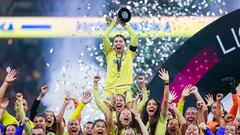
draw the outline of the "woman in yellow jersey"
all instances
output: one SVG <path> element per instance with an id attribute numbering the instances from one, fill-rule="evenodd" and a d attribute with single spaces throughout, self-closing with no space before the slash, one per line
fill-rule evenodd
<path id="1" fill-rule="evenodd" d="M 93 81 L 94 79 L 94 91 L 93 89 L 94 96 L 94 100 L 98 107 L 103 113 L 105 116 L 106 117 L 108 109 L 107 105 L 109 104 L 104 104 L 104 103 L 100 97 L 98 87 L 98 83 L 100 79 L 100 77 L 99 75 L 95 75 Z M 113 121 L 116 122 L 116 114 L 120 113 L 126 106 L 126 100 L 124 96 L 120 94 L 117 94 L 115 97 L 115 102 L 113 104 L 114 109 L 113 116 Z M 143 107 L 145 104 L 148 98 L 148 92 L 145 86 L 145 83 L 144 78 L 145 77 L 142 76 L 138 77 L 138 79 L 139 83 L 140 82 L 142 90 L 141 92 L 142 94 L 142 99 L 139 103 L 137 107 L 138 114 L 139 113 L 142 111 Z"/>
<path id="2" fill-rule="evenodd" d="M 108 109 L 108 102 L 104 103 L 100 97 L 98 87 L 98 83 L 100 79 L 100 76 L 99 75 L 95 75 L 94 78 L 94 91 L 93 89 L 94 96 L 94 100 L 98 107 L 103 113 L 105 117 L 106 117 Z M 116 120 L 116 113 L 118 113 L 122 111 L 124 109 L 126 105 L 126 101 L 124 96 L 120 94 L 117 94 L 115 98 L 115 103 L 113 105 L 115 111 L 113 115 L 114 119 L 115 122 Z"/>
<path id="3" fill-rule="evenodd" d="M 134 135 L 149 135 L 147 130 L 141 119 L 139 114 L 136 114 L 136 115 L 128 109 L 126 107 L 124 110 L 123 109 L 119 115 L 118 114 L 117 120 L 118 120 L 117 124 L 113 122 L 112 117 L 112 109 L 109 109 L 107 118 L 107 122 L 109 129 L 109 131 L 110 135 L 125 135 L 129 132 L 130 132 L 134 131 Z"/>
<path id="4" fill-rule="evenodd" d="M 131 99 L 131 94 L 130 87 L 133 82 L 133 60 L 135 56 L 138 41 L 138 37 L 136 32 L 132 29 L 130 25 L 119 21 L 115 19 L 113 19 L 111 23 L 105 32 L 103 36 L 104 53 L 106 57 L 107 69 L 107 74 L 106 74 L 104 98 L 105 100 L 110 101 L 113 93 L 124 95 L 126 98 L 127 103 L 132 100 Z M 119 23 L 127 30 L 131 37 L 130 46 L 127 50 L 125 47 L 126 47 L 126 39 L 123 35 L 119 34 L 115 35 L 113 39 L 113 48 L 112 46 L 109 37 L 110 32 L 113 30 L 117 23 Z"/>
<path id="5" fill-rule="evenodd" d="M 164 91 L 162 104 L 160 107 L 160 103 L 157 100 L 152 98 L 147 101 L 143 110 L 142 114 L 142 118 L 143 122 L 146 126 L 150 135 L 165 135 L 167 122 L 168 112 L 169 104 L 168 106 L 169 88 L 169 77 L 168 72 L 164 69 L 160 69 L 159 73 L 159 77 L 164 81 Z M 161 110 L 160 108 L 161 106 Z"/>
<path id="6" fill-rule="evenodd" d="M 52 132 L 56 134 L 57 126 L 56 118 L 55 114 L 51 111 L 47 111 L 45 112 L 44 112 L 46 116 L 46 120 L 47 126 L 46 128 L 47 132 Z"/>
<path id="7" fill-rule="evenodd" d="M 144 135 L 149 135 L 146 127 L 143 123 L 138 112 L 137 105 L 138 107 L 137 100 L 138 102 L 138 97 L 134 98 L 132 102 L 132 111 L 131 111 L 127 108 L 125 108 L 118 113 L 117 116 L 117 121 L 116 123 L 113 119 L 114 106 L 116 98 L 116 97 L 115 93 L 112 98 L 111 103 L 108 107 L 109 107 L 108 110 L 107 117 L 106 117 L 109 130 L 109 133 L 112 135 L 122 135 L 131 134 L 133 130 L 134 131 L 134 135 L 136 134 L 137 135 L 139 134 Z"/>

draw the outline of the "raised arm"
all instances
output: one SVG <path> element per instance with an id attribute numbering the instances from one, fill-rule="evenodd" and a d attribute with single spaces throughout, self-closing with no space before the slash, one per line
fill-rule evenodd
<path id="1" fill-rule="evenodd" d="M 21 93 L 17 93 L 16 96 L 17 108 L 19 113 L 19 117 L 20 119 L 24 119 L 24 117 L 26 117 L 23 105 L 23 94 Z M 28 122 L 24 125 L 26 125 L 25 128 L 25 129 L 27 135 L 31 135 L 31 129 L 32 129 L 29 122 Z"/>
<path id="2" fill-rule="evenodd" d="M 135 118 L 139 125 L 141 130 L 141 135 L 149 135 L 148 131 L 146 127 L 142 121 L 140 117 L 140 115 L 138 111 L 137 110 L 137 98 L 134 98 L 132 102 L 133 103 L 133 107 L 132 111 L 135 116 Z"/>
<path id="3" fill-rule="evenodd" d="M 3 115 L 5 111 L 6 111 L 9 104 L 9 99 L 8 98 L 4 98 L 1 103 L 0 110 L 0 122 L 1 120 Z"/>
<path id="4" fill-rule="evenodd" d="M 164 90 L 163 99 L 161 107 L 161 112 L 162 116 L 167 117 L 168 108 L 169 108 L 168 102 L 169 94 L 169 76 L 168 71 L 167 71 L 164 69 L 160 69 L 159 72 L 159 76 L 164 82 Z"/>
<path id="5" fill-rule="evenodd" d="M 174 103 L 173 102 L 170 106 L 170 108 L 174 111 L 177 116 L 178 120 L 181 125 L 186 124 L 186 120 L 183 116 L 178 110 L 176 107 L 176 104 Z"/>
<path id="6" fill-rule="evenodd" d="M 130 50 L 135 52 L 136 50 L 136 48 L 138 44 L 138 35 L 136 31 L 129 25 L 131 24 L 121 22 L 120 23 L 126 30 L 127 32 L 128 30 L 128 34 L 129 33 L 131 38 L 130 45 Z"/>
<path id="7" fill-rule="evenodd" d="M 145 85 L 145 81 L 144 76 L 139 76 L 138 79 L 139 83 L 140 81 L 141 87 L 142 99 L 139 103 L 137 107 L 137 112 L 140 113 L 141 113 L 144 106 L 148 99 L 148 93 L 147 89 Z"/>
<path id="8" fill-rule="evenodd" d="M 206 100 L 207 104 L 208 112 L 212 111 L 211 110 L 211 107 L 214 102 L 213 95 L 211 94 L 207 94 L 204 99 Z"/>
<path id="9" fill-rule="evenodd" d="M 223 119 L 223 117 L 220 118 L 220 122 L 219 127 L 217 131 L 216 135 L 224 135 L 228 133 L 225 133 L 229 131 L 226 131 L 226 126 L 235 126 L 231 124 L 228 124 L 228 123 L 233 121 L 234 118 L 235 117 L 230 114 L 226 114 Z"/>
<path id="10" fill-rule="evenodd" d="M 178 103 L 177 108 L 179 112 L 183 115 L 183 111 L 184 105 L 186 99 L 191 93 L 190 92 L 190 88 L 191 90 L 192 85 L 189 85 L 185 86 L 185 87 L 182 92 L 182 95 Z"/>
<path id="11" fill-rule="evenodd" d="M 200 100 L 201 101 L 197 101 L 197 105 L 196 105 L 198 110 L 197 115 L 198 121 L 197 119 L 198 124 L 203 123 L 201 122 L 207 123 L 208 117 L 207 118 L 208 114 L 207 111 L 208 113 L 207 107 L 204 103 L 204 101 Z"/>
<path id="12" fill-rule="evenodd" d="M 68 93 L 70 93 L 72 100 L 74 104 L 74 109 L 76 109 L 78 107 L 79 103 L 78 98 L 77 100 L 76 96 L 73 95 L 77 95 L 73 92 L 75 91 L 71 91 Z M 77 119 L 80 121 L 81 121 L 82 117 L 82 113 L 80 113 Z"/>
<path id="13" fill-rule="evenodd" d="M 200 94 L 199 93 L 198 88 L 196 86 L 192 86 L 191 89 L 191 93 L 193 93 L 197 100 L 198 101 L 203 101 L 204 104 L 206 105 L 204 101 Z"/>
<path id="14" fill-rule="evenodd" d="M 29 121 L 29 119 L 28 118 L 24 116 L 22 119 L 22 120 L 20 124 L 17 128 L 14 134 L 15 135 L 22 135 L 23 131 L 23 130 L 25 126 Z"/>
<path id="15" fill-rule="evenodd" d="M 70 114 L 69 120 L 77 118 L 86 104 L 88 104 L 91 100 L 91 93 L 88 91 L 84 91 L 83 94 L 81 101 L 78 106 L 71 115 Z"/>
<path id="16" fill-rule="evenodd" d="M 66 93 L 66 96 L 65 96 L 63 104 L 60 111 L 57 116 L 56 123 L 57 121 L 57 134 L 62 134 L 64 131 L 64 125 L 62 125 L 62 121 L 64 116 L 65 110 L 67 106 L 70 102 L 71 101 L 71 97 Z"/>
<path id="17" fill-rule="evenodd" d="M 176 99 L 177 99 L 178 96 L 177 95 L 175 91 L 169 91 L 169 96 L 168 103 L 170 104 Z"/>
<path id="18" fill-rule="evenodd" d="M 142 135 L 149 135 L 148 131 L 146 127 L 142 121 L 139 114 L 136 116 L 135 117 L 135 118 L 137 121 L 140 127 Z"/>
<path id="19" fill-rule="evenodd" d="M 221 109 L 221 101 L 223 98 L 223 94 L 221 93 L 217 93 L 216 98 L 216 118 L 220 126 L 220 121 L 222 118 L 222 114 L 223 116 Z"/>
<path id="20" fill-rule="evenodd" d="M 114 123 L 113 118 L 114 104 L 116 101 L 116 97 L 115 99 L 116 95 L 114 92 L 110 103 L 108 107 L 106 118 L 107 126 L 110 133 L 111 134 L 112 134 L 116 127 L 116 125 Z"/>
<path id="21" fill-rule="evenodd" d="M 203 122 L 198 125 L 199 129 L 203 130 L 204 131 L 204 135 L 214 135 L 211 130 L 207 127 L 206 123 Z"/>
<path id="22" fill-rule="evenodd" d="M 237 92 L 237 88 L 235 88 L 235 85 L 233 86 L 234 88 L 231 89 L 232 97 L 232 101 L 233 103 L 231 108 L 229 112 L 229 115 L 230 113 L 233 117 L 234 115 L 234 121 L 237 115 L 239 103 L 239 98 Z"/>
<path id="23" fill-rule="evenodd" d="M 5 78 L 4 82 L 3 83 L 0 88 L 0 102 L 1 102 L 5 94 L 7 88 L 10 83 L 17 79 L 16 77 L 17 71 L 15 70 L 11 70 L 7 75 Z"/>
<path id="24" fill-rule="evenodd" d="M 238 96 L 238 99 L 239 97 L 240 98 L 240 82 L 236 88 Z M 239 99 L 238 100 L 238 111 L 240 114 L 240 99 Z"/>
<path id="25" fill-rule="evenodd" d="M 103 102 L 100 98 L 99 90 L 98 87 L 98 83 L 100 79 L 100 76 L 99 75 L 95 75 L 94 78 L 94 88 L 93 92 L 94 96 L 94 100 L 99 109 L 102 111 L 105 116 L 107 115 L 108 107 Z"/>
<path id="26" fill-rule="evenodd" d="M 206 123 L 208 118 L 208 110 L 207 106 L 204 101 L 200 94 L 199 93 L 198 88 L 196 86 L 192 86 L 190 91 L 192 92 L 190 93 L 193 93 L 197 100 L 197 102 L 201 104 L 202 105 L 198 107 L 201 107 L 197 109 L 201 110 L 197 113 L 199 113 L 198 118 L 199 116 L 198 123 L 201 117 L 202 120 L 201 121 Z"/>
<path id="27" fill-rule="evenodd" d="M 37 113 L 37 110 L 41 101 L 41 100 L 47 92 L 48 91 L 48 87 L 49 86 L 45 85 L 41 87 L 39 96 L 35 99 L 32 106 L 31 105 L 30 114 L 30 119 L 32 122 L 34 118 Z"/>
<path id="28" fill-rule="evenodd" d="M 110 33 L 114 28 L 116 24 L 117 20 L 115 19 L 113 19 L 111 23 L 107 29 L 104 33 L 103 38 L 102 36 L 103 39 L 104 53 L 106 56 L 109 52 L 109 50 L 110 52 L 112 48 L 111 43 L 109 39 L 109 35 Z"/>
<path id="29" fill-rule="evenodd" d="M 202 121 L 206 123 L 208 119 L 208 110 L 207 106 L 204 101 L 202 97 L 199 93 L 198 88 L 196 86 L 192 86 L 191 89 L 191 93 L 193 93 L 197 100 L 197 102 L 201 103 L 200 109 L 201 111 L 201 115 L 203 116 L 198 115 L 198 117 L 203 117 L 204 119 L 203 120 L 205 121 Z"/>
<path id="30" fill-rule="evenodd" d="M 113 114 L 113 109 L 108 109 L 106 117 L 107 126 L 110 133 L 112 133 L 113 132 L 115 128 L 115 124 L 113 122 L 113 117 L 112 119 L 113 115 L 112 112 Z"/>

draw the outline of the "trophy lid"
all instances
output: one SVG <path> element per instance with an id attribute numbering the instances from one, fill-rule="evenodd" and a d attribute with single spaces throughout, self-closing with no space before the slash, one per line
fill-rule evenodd
<path id="1" fill-rule="evenodd" d="M 119 20 L 123 22 L 127 22 L 130 21 L 131 17 L 131 14 L 129 10 L 125 7 L 121 8 L 120 8 L 118 12 L 118 16 Z"/>

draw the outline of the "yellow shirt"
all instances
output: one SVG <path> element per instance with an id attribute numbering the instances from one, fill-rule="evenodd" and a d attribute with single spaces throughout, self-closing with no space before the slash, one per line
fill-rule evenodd
<path id="1" fill-rule="evenodd" d="M 120 90 L 125 90 L 130 89 L 130 86 L 133 82 L 133 59 L 135 56 L 136 52 L 130 51 L 128 48 L 123 54 L 121 64 L 121 68 L 119 73 L 118 74 L 117 65 L 117 57 L 121 57 L 122 56 L 116 56 L 116 52 L 115 51 L 112 47 L 109 37 L 110 32 L 114 29 L 115 25 L 116 25 L 114 21 L 112 21 L 112 22 L 105 32 L 103 36 L 104 51 L 105 57 L 106 55 L 107 67 L 107 73 L 105 83 L 105 90 L 111 94 L 112 94 L 113 90 L 115 90 L 120 86 L 127 86 L 129 87 L 120 88 Z M 131 46 L 136 47 L 138 43 L 138 37 L 137 33 L 133 30 L 129 24 L 126 24 L 124 28 L 127 30 L 130 35 L 131 39 L 130 44 Z M 125 92 L 120 92 L 123 93 Z"/>
<path id="2" fill-rule="evenodd" d="M 5 126 L 9 125 L 10 124 L 14 124 L 18 125 L 19 123 L 19 122 L 14 116 L 10 114 L 9 114 L 6 110 L 3 114 L 1 121 L 1 123 Z M 33 128 L 34 127 L 34 123 L 30 120 L 29 119 L 30 126 Z"/>
<path id="3" fill-rule="evenodd" d="M 85 104 L 81 102 L 80 102 L 77 107 L 71 115 L 70 114 L 69 120 L 76 119 L 78 118 L 79 114 L 81 114 L 81 112 L 85 106 Z"/>
<path id="4" fill-rule="evenodd" d="M 19 121 L 12 115 L 7 112 L 9 111 L 5 111 L 3 114 L 1 121 L 1 123 L 5 126 L 9 125 L 10 124 L 14 124 L 19 125 Z M 30 131 L 32 127 L 33 129 L 34 127 L 34 123 L 30 120 L 29 119 L 29 124 L 27 123 L 26 127 L 25 125 L 25 130 L 22 132 Z"/>
<path id="5" fill-rule="evenodd" d="M 94 100 L 99 109 L 100 109 L 106 117 L 108 109 L 108 107 L 107 106 L 100 97 L 99 90 L 97 85 L 94 85 L 93 96 L 94 94 Z M 146 103 L 148 99 L 148 91 L 145 86 L 143 89 L 142 87 L 142 97 L 143 97 L 139 104 L 138 103 L 137 109 L 138 113 L 141 113 L 143 108 L 144 108 L 144 106 Z M 113 113 L 113 116 L 116 115 L 115 117 L 118 115 L 115 113 Z M 113 118 L 114 123 L 116 120 L 116 118 Z"/>
<path id="6" fill-rule="evenodd" d="M 167 126 L 167 116 L 166 118 L 162 116 L 161 112 L 160 115 L 160 117 L 159 118 L 156 126 L 155 135 L 165 135 Z M 151 134 L 150 126 L 150 122 L 148 121 L 146 125 L 146 127 L 148 130 L 149 134 Z"/>
<path id="7" fill-rule="evenodd" d="M 120 72 L 118 72 L 117 65 L 117 58 L 115 50 L 110 51 L 107 56 L 106 58 L 107 62 L 107 74 L 105 84 L 105 90 L 111 93 L 118 87 L 123 86 L 129 86 L 129 88 L 126 89 L 129 89 L 130 87 L 130 86 L 133 82 L 133 60 L 135 56 L 136 53 L 127 49 L 123 54 L 122 56 Z M 118 60 L 119 62 L 121 61 L 119 60 Z M 118 59 L 120 59 L 119 57 Z"/>
<path id="8" fill-rule="evenodd" d="M 120 129 L 116 126 L 114 126 L 114 130 L 112 132 L 110 128 L 110 132 L 109 135 L 118 135 L 119 133 L 120 131 L 121 133 L 121 135 L 126 135 L 125 130 L 126 129 L 121 129 L 121 131 L 118 130 Z M 141 135 L 143 134 L 136 133 L 136 135 Z M 135 129 L 134 131 L 136 132 Z"/>

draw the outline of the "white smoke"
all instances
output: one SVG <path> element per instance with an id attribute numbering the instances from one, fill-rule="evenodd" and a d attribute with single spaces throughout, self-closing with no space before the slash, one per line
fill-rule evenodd
<path id="1" fill-rule="evenodd" d="M 47 110 L 55 111 L 54 112 L 56 116 L 60 110 L 64 100 L 66 90 L 74 91 L 72 92 L 75 93 L 75 97 L 80 101 L 82 94 L 84 90 L 93 90 L 93 77 L 97 72 L 102 76 L 101 85 L 104 80 L 105 71 L 96 64 L 95 59 L 93 54 L 89 54 L 89 50 L 93 51 L 96 50 L 96 39 L 92 38 L 83 39 L 69 38 L 65 39 L 50 39 L 45 41 L 49 44 L 44 50 L 47 70 L 45 76 L 48 81 L 49 90 L 43 100 L 43 105 L 47 106 Z M 55 10 L 44 14 L 49 15 L 53 14 L 59 16 L 87 16 L 92 15 L 96 16 L 101 15 L 98 10 L 104 11 L 106 9 L 101 9 L 103 4 L 104 4 L 105 0 L 101 0 L 96 3 L 92 1 L 72 0 L 63 2 L 56 1 L 53 6 Z M 98 109 L 93 100 L 92 100 L 90 104 L 85 107 L 82 113 L 83 122 L 80 124 L 84 124 L 85 122 L 90 120 L 93 121 L 98 118 L 103 118 L 102 113 Z M 66 121 L 74 109 L 73 103 L 70 103 L 67 108 L 64 116 Z"/>

